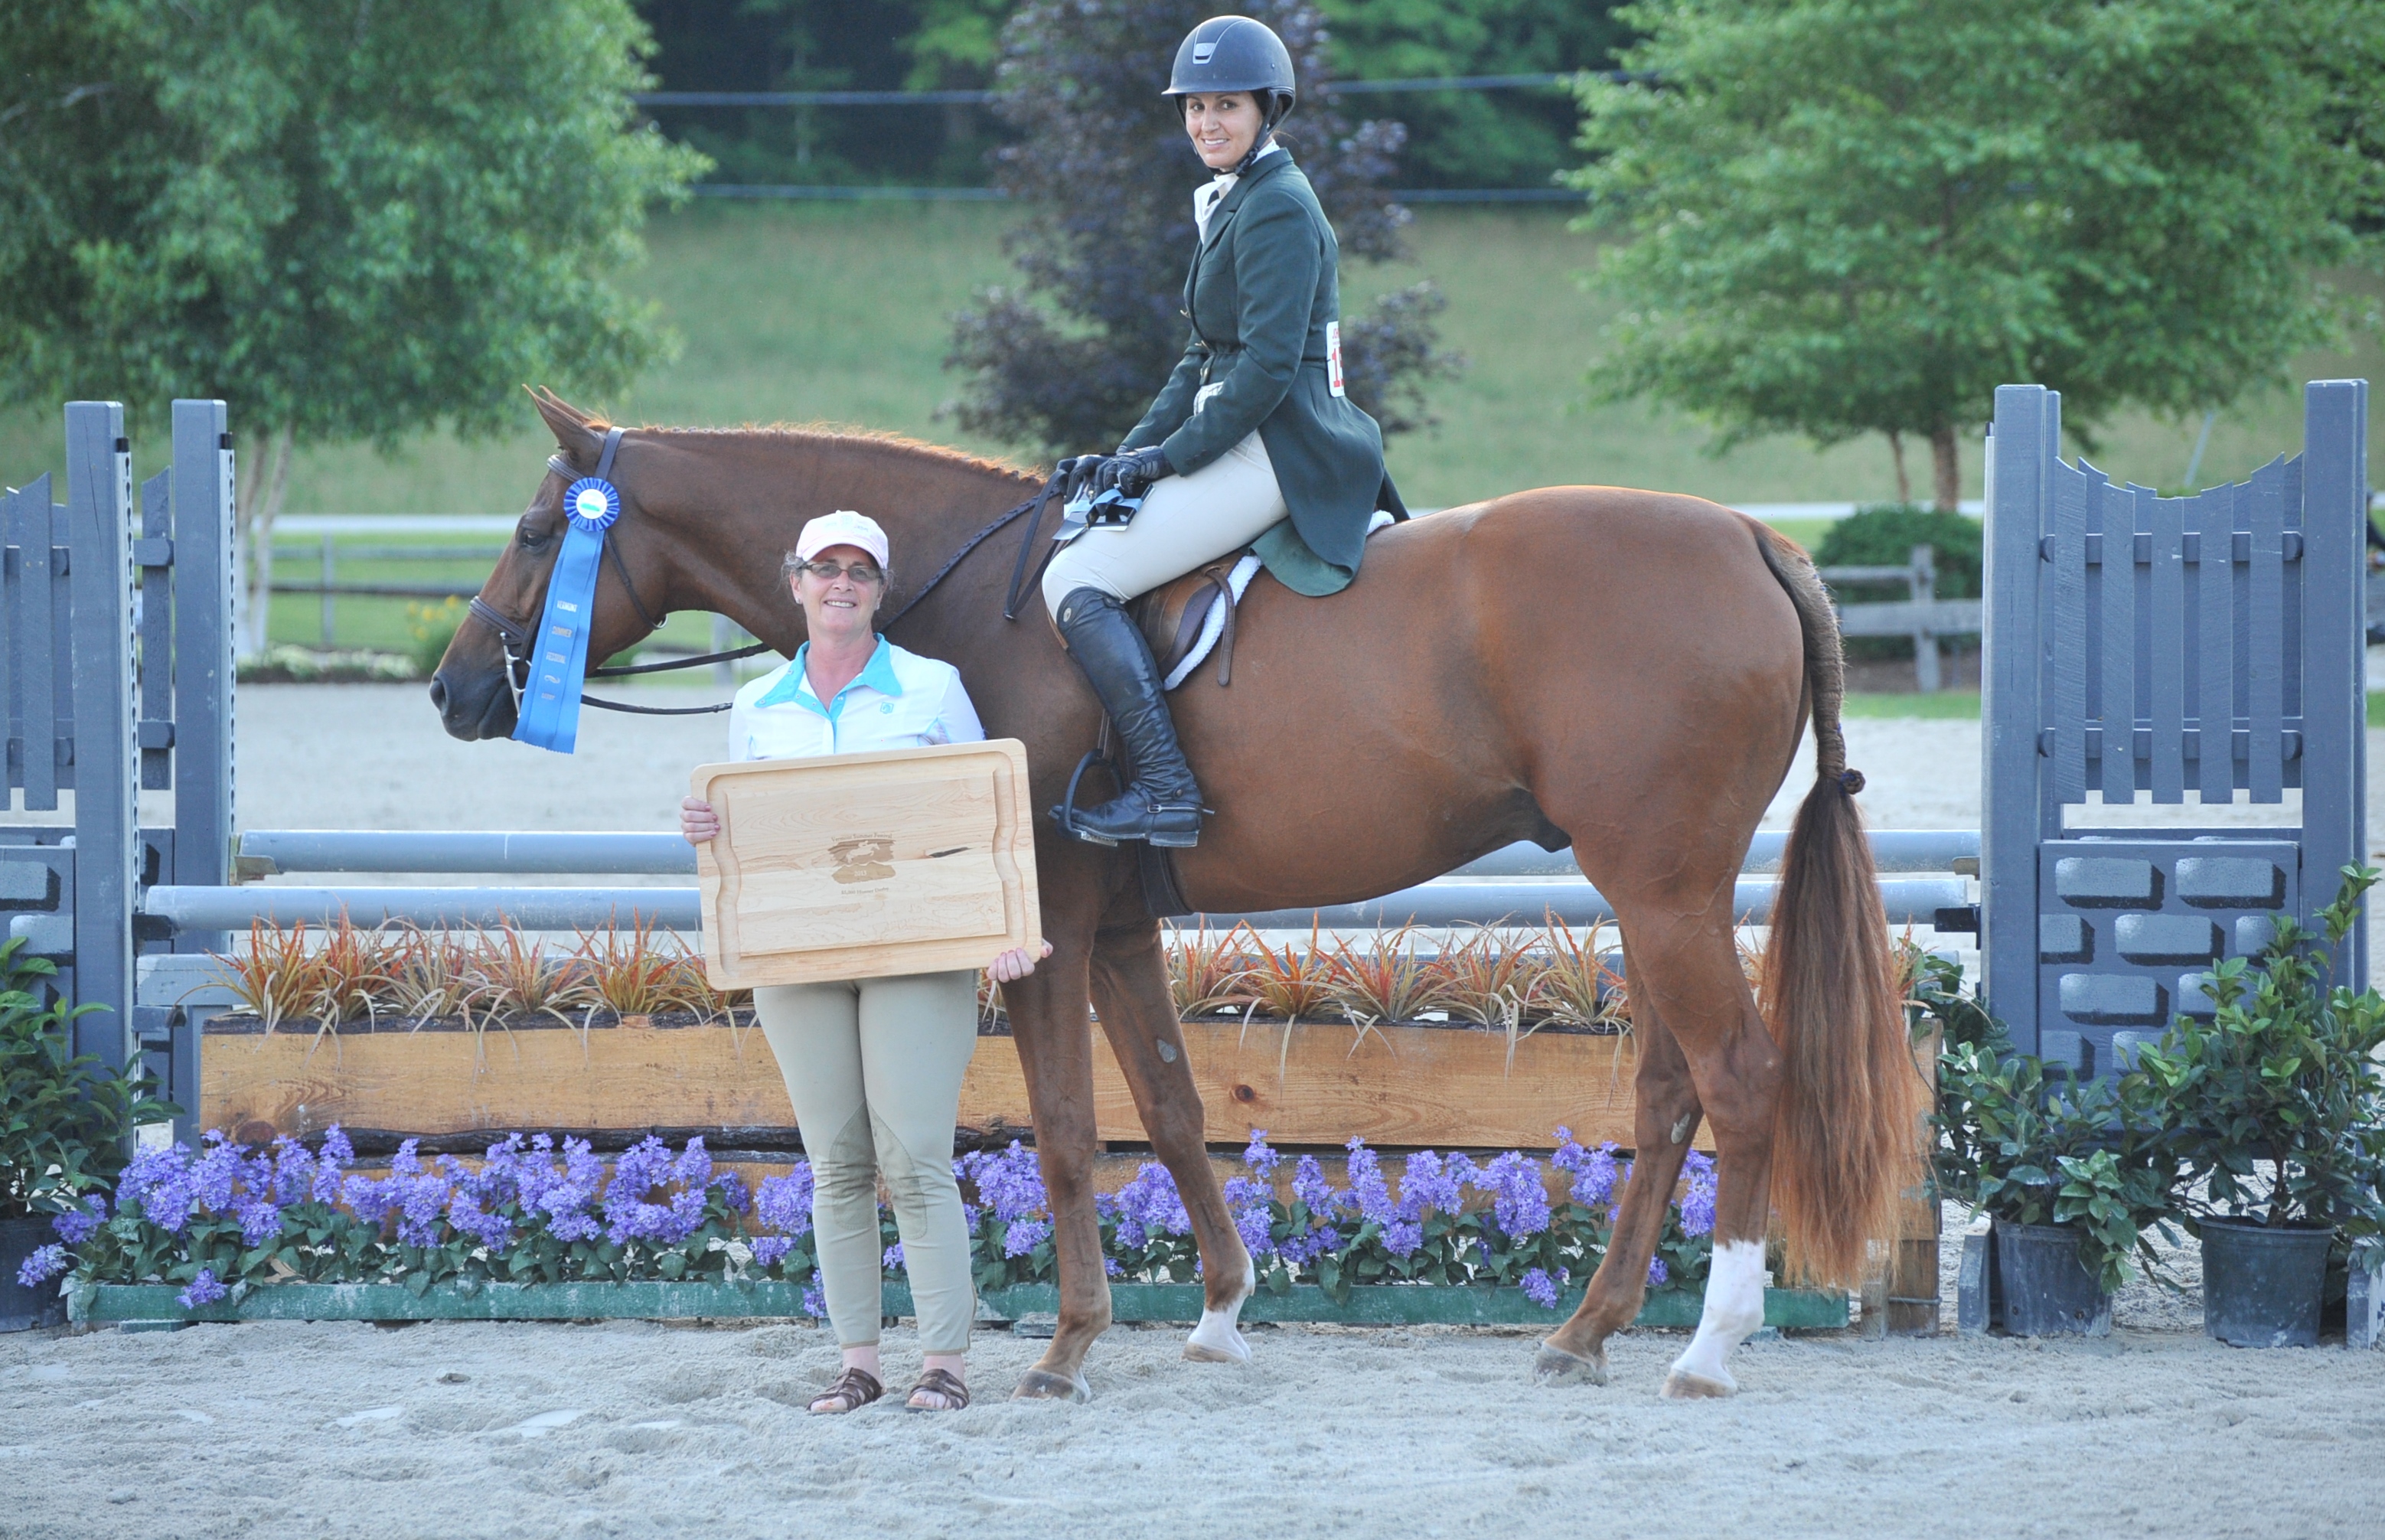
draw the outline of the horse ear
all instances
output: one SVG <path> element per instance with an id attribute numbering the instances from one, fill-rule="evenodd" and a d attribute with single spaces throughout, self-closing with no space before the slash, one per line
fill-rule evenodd
<path id="1" fill-rule="evenodd" d="M 589 415 L 571 406 L 543 387 L 531 387 L 530 392 L 534 406 L 552 432 L 566 458 L 576 466 L 592 470 L 597 464 L 604 436 L 590 426 Z"/>

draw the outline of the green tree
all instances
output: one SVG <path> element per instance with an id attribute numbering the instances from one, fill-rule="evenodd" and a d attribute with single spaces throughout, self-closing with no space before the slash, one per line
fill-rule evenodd
<path id="1" fill-rule="evenodd" d="M 171 395 L 223 396 L 250 434 L 238 491 L 246 552 L 243 650 L 260 650 L 266 627 L 265 557 L 294 446 L 365 439 L 385 447 L 442 423 L 466 435 L 510 429 L 521 383 L 550 379 L 592 394 L 620 389 L 667 345 L 651 310 L 612 286 L 611 274 L 638 257 L 645 207 L 702 169 L 702 158 L 632 127 L 627 94 L 643 87 L 647 33 L 624 0 L 422 0 L 405 6 L 270 0 L 0 0 L 0 378 L 15 399 L 109 396 L 155 411 Z"/>
<path id="2" fill-rule="evenodd" d="M 1337 75 L 1358 81 L 1557 72 L 1614 68 L 1614 54 L 1632 34 L 1613 14 L 1617 0 L 1317 0 L 1330 31 L 1330 54 Z M 1552 88 L 1451 91 L 1344 100 L 1348 106 L 1395 106 L 1409 132 L 1402 158 L 1404 186 L 1545 188 L 1566 165 L 1576 117 L 1568 93 Z"/>
<path id="3" fill-rule="evenodd" d="M 2374 204 L 2373 121 L 2347 112 L 2344 84 L 2309 68 L 2313 50 L 2372 48 L 2385 12 L 2336 0 L 1651 0 L 1617 14 L 1646 35 L 1623 63 L 1658 77 L 1652 87 L 1584 82 L 1581 144 L 1596 159 L 1575 177 L 1600 221 L 1635 237 L 1605 249 L 1593 282 L 1624 303 L 1599 380 L 1604 396 L 1651 395 L 1693 412 L 1719 429 L 1717 448 L 1758 433 L 1796 431 L 1824 444 L 1872 431 L 1931 444 L 1938 505 L 1955 503 L 1959 432 L 1986 419 L 1997 383 L 2035 380 L 2065 392 L 2065 424 L 2086 429 L 2129 405 L 2175 414 L 2217 406 L 2279 379 L 2291 355 L 2329 338 L 2341 310 L 2322 272 L 2356 250 L 2353 216 Z"/>

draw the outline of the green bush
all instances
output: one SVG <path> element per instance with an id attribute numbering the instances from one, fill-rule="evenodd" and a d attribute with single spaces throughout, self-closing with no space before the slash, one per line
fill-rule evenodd
<path id="1" fill-rule="evenodd" d="M 1980 597 L 1983 529 L 1980 520 L 1917 504 L 1882 504 L 1865 507 L 1832 524 L 1815 556 L 1817 566 L 1905 566 L 1915 545 L 1932 545 L 1937 576 L 1933 596 L 1942 598 Z M 1858 637 L 1846 639 L 1846 655 L 1852 660 L 1910 659 L 1912 642 L 1905 637 Z M 1848 604 L 1908 598 L 1910 587 L 1900 582 L 1882 584 L 1832 584 L 1833 595 Z"/>
<path id="2" fill-rule="evenodd" d="M 86 1194 L 108 1191 L 127 1159 L 129 1136 L 141 1124 L 166 1121 L 181 1109 L 152 1096 L 152 1085 L 136 1066 L 124 1071 L 107 1070 L 95 1056 L 73 1054 L 73 1020 L 97 1006 L 71 1007 L 50 998 L 56 969 L 48 960 L 21 956 L 21 937 L 0 945 L 0 1219 L 60 1213 L 80 1205 Z"/>

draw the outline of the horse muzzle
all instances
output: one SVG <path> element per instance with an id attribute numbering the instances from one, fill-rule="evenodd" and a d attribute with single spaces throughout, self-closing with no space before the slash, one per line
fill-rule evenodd
<path id="1" fill-rule="evenodd" d="M 443 727 L 453 737 L 466 741 L 510 738 L 517 722 L 516 702 L 502 670 L 463 670 L 443 666 L 433 676 L 429 688 L 431 703 L 440 714 Z"/>

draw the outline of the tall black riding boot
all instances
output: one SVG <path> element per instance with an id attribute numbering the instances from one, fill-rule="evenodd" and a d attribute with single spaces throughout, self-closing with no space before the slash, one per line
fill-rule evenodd
<path id="1" fill-rule="evenodd" d="M 1176 734 L 1158 668 L 1146 641 L 1119 600 L 1095 588 L 1080 587 L 1068 594 L 1058 608 L 1055 620 L 1068 647 L 1117 728 L 1130 767 L 1130 782 L 1117 798 L 1097 807 L 1074 810 L 1054 808 L 1053 816 L 1077 838 L 1105 845 L 1143 839 L 1156 846 L 1189 847 L 1197 844 L 1203 808 L 1201 794 Z"/>

